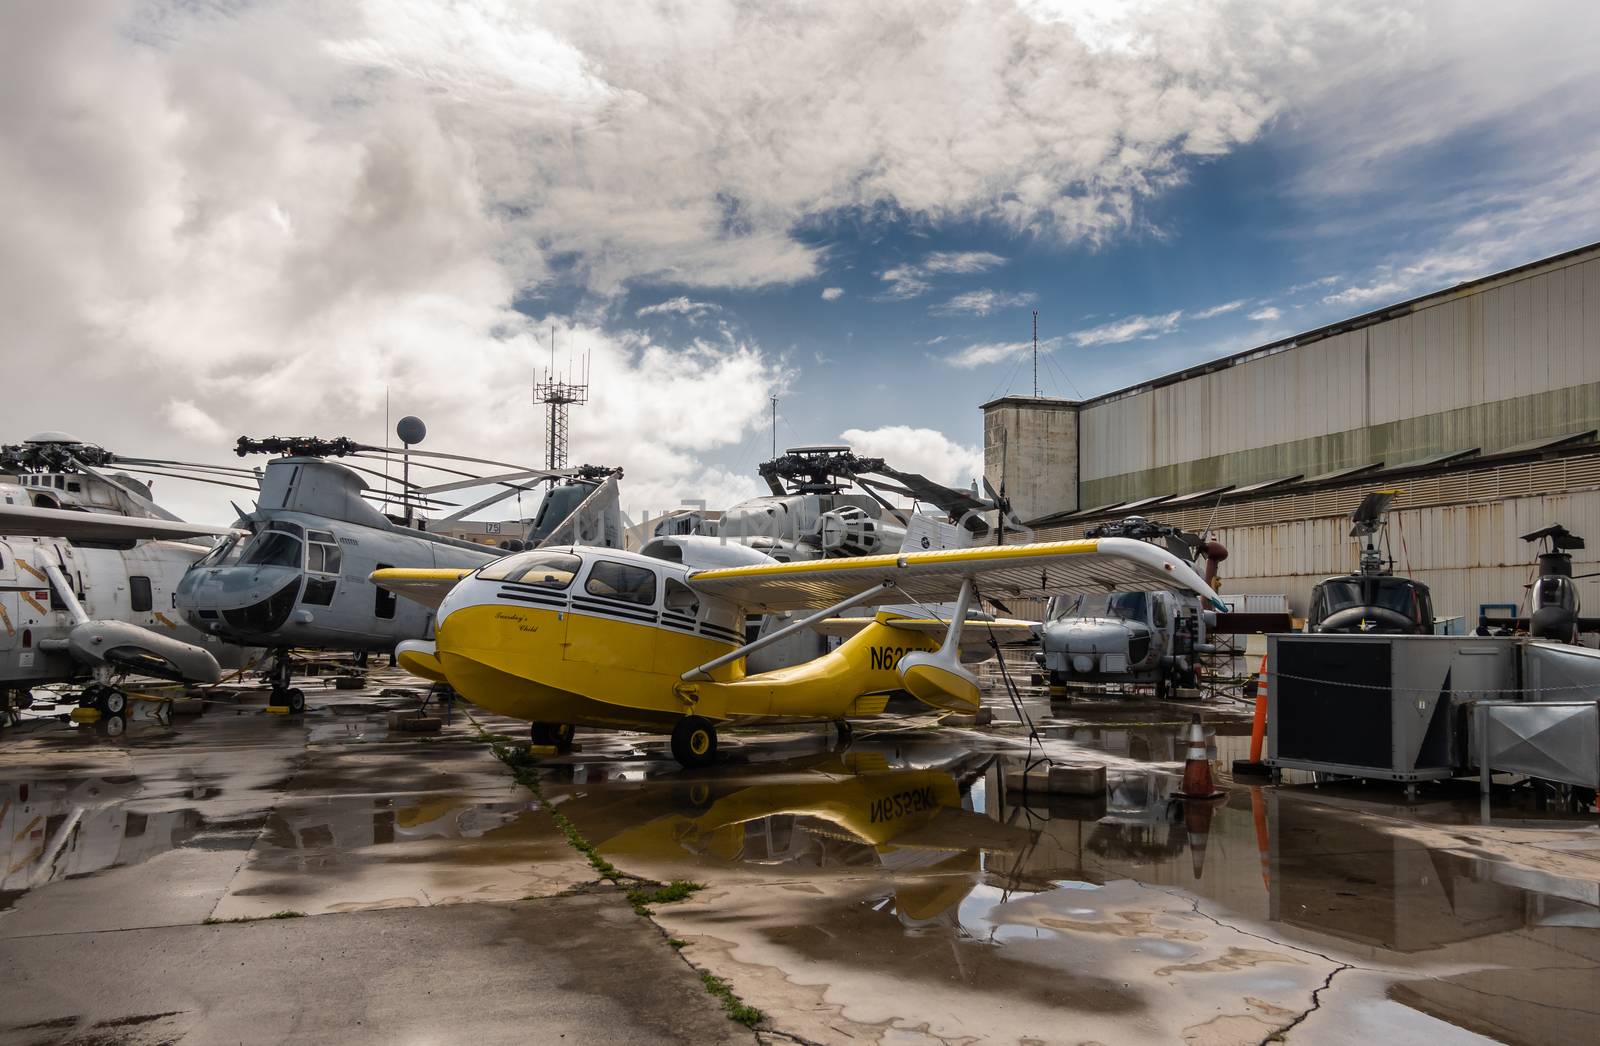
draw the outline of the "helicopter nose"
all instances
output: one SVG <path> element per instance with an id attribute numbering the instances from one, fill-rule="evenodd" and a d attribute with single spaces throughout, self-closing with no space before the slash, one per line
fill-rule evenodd
<path id="1" fill-rule="evenodd" d="M 230 629 L 256 634 L 274 631 L 286 623 L 298 597 L 302 579 L 300 571 L 290 567 L 245 567 L 202 568 L 187 575 L 178 590 L 178 607 L 192 624 L 204 630 L 214 630 L 223 625 Z"/>

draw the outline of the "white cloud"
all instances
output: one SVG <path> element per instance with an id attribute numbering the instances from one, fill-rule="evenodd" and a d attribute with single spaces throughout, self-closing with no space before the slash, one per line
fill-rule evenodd
<path id="1" fill-rule="evenodd" d="M 721 311 L 721 306 L 714 303 L 693 300 L 685 296 L 678 296 L 650 306 L 643 307 L 637 310 L 636 316 L 643 317 L 654 315 L 679 315 L 691 318 L 697 318 L 709 313 Z"/>
<path id="2" fill-rule="evenodd" d="M 820 296 L 822 300 L 831 302 L 836 300 L 843 296 L 845 289 L 838 287 L 827 287 L 822 289 Z"/>
<path id="3" fill-rule="evenodd" d="M 1163 335 L 1175 331 L 1183 314 L 1181 309 L 1169 313 L 1156 315 L 1134 315 L 1094 327 L 1074 332 L 1070 336 L 1074 343 L 1081 347 L 1089 347 L 1122 343 L 1136 339 Z"/>
<path id="4" fill-rule="evenodd" d="M 998 309 L 1029 305 L 1036 300 L 1036 295 L 1031 292 L 1008 292 L 989 289 L 980 289 L 958 294 L 942 304 L 933 307 L 930 311 L 936 314 L 945 315 L 967 314 L 985 316 Z"/>
<path id="5" fill-rule="evenodd" d="M 959 369 L 974 369 L 978 367 L 1019 358 L 1031 354 L 1034 345 L 1031 340 L 1012 342 L 995 342 L 972 344 L 954 352 L 944 358 L 946 363 Z M 1060 344 L 1059 337 L 1039 341 L 1038 346 L 1041 353 L 1053 352 Z"/>
<path id="6" fill-rule="evenodd" d="M 839 439 L 861 455 L 883 458 L 892 467 L 901 471 L 917 473 L 942 484 L 964 488 L 982 474 L 983 460 L 981 449 L 957 443 L 938 430 L 900 425 L 866 429 L 852 428 L 841 433 Z"/>
<path id="7" fill-rule="evenodd" d="M 1005 258 L 990 252 L 980 251 L 948 252 L 933 252 L 916 262 L 909 262 L 889 268 L 878 275 L 888 285 L 880 297 L 884 300 L 902 300 L 918 296 L 931 288 L 929 277 L 943 275 L 980 273 L 1004 264 Z"/>
<path id="8" fill-rule="evenodd" d="M 1248 314 L 1248 318 L 1253 321 L 1264 322 L 1274 321 L 1280 318 L 1282 314 L 1278 308 L 1271 306 L 1265 306 Z"/>
<path id="9" fill-rule="evenodd" d="M 1557 148 L 1529 152 L 1524 179 L 1482 185 L 1434 254 L 1474 270 L 1593 226 L 1600 177 L 1586 87 L 1595 4 L 1561 14 L 1561 32 L 1509 5 L 1451 19 L 1452 4 L 1396 13 L 1379 0 L 1290 0 L 1265 7 L 1227 0 L 1020 7 L 1005 0 L 929 0 L 904 7 L 824 2 L 751 9 L 723 0 L 681 5 L 618 1 L 597 18 L 592 3 L 407 2 L 223 4 L 112 0 L 95 4 L 0 4 L 0 197 L 14 202 L 0 246 L 0 314 L 6 317 L 14 380 L 56 387 L 67 358 L 83 434 L 133 452 L 208 457 L 202 415 L 233 432 L 342 432 L 382 440 L 383 397 L 430 420 L 438 449 L 486 447 L 538 462 L 540 421 L 525 387 L 550 321 L 562 346 L 594 354 L 595 400 L 573 412 L 574 457 L 629 466 L 628 489 L 726 483 L 700 456 L 760 424 L 767 388 L 783 380 L 772 354 L 738 339 L 668 345 L 566 315 L 528 319 L 513 307 L 561 284 L 609 300 L 626 287 L 653 280 L 679 289 L 756 287 L 815 278 L 822 249 L 794 231 L 809 220 L 847 212 L 929 227 L 964 221 L 1057 243 L 1102 244 L 1143 223 L 1142 204 L 1182 181 L 1195 162 L 1255 139 L 1270 119 L 1307 128 L 1332 152 L 1354 141 L 1352 164 L 1403 156 L 1411 144 L 1526 110 Z M 935 253 L 905 266 L 887 290 L 920 294 L 940 277 L 988 271 L 1004 259 L 970 251 Z M 61 427 L 56 402 L 39 396 L 12 407 L 18 429 Z M 1408 276 L 1403 264 L 1338 293 L 1379 295 L 1375 285 L 1449 279 L 1442 267 Z M 1430 74 L 1416 91 L 1395 79 L 1425 59 Z"/>
<path id="10" fill-rule="evenodd" d="M 165 420 L 172 429 L 184 437 L 207 443 L 215 443 L 226 438 L 226 430 L 213 417 L 193 402 L 185 399 L 173 399 L 166 404 Z"/>
<path id="11" fill-rule="evenodd" d="M 1249 303 L 1249 299 L 1237 299 L 1200 310 L 1191 314 L 1194 320 L 1204 320 L 1239 310 Z"/>

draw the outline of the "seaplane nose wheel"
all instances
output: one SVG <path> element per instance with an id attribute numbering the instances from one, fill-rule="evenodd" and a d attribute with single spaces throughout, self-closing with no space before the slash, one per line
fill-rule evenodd
<path id="1" fill-rule="evenodd" d="M 674 758 L 685 767 L 698 767 L 707 765 L 714 761 L 717 749 L 717 736 L 715 726 L 708 720 L 702 717 L 690 715 L 679 721 L 674 727 L 671 737 L 671 748 Z"/>
<path id="2" fill-rule="evenodd" d="M 533 744 L 554 746 L 560 754 L 572 751 L 575 734 L 575 726 L 571 724 L 556 724 L 541 722 L 531 723 L 531 739 Z"/>

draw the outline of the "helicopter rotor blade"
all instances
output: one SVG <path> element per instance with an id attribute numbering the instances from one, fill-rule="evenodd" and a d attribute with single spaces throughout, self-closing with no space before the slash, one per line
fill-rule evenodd
<path id="1" fill-rule="evenodd" d="M 360 450 L 402 456 L 408 454 L 413 458 L 422 457 L 490 465 L 516 470 L 526 470 L 530 467 L 522 464 L 469 456 L 430 451 L 421 451 L 414 448 L 397 448 L 368 445 L 360 445 Z"/>
<path id="2" fill-rule="evenodd" d="M 121 470 L 131 473 L 166 478 L 171 478 L 226 487 L 258 493 L 258 486 L 230 482 L 223 479 L 162 470 L 148 467 L 136 467 L 123 465 Z M 122 486 L 102 473 L 99 477 L 114 485 Z"/>
<path id="3" fill-rule="evenodd" d="M 74 455 L 69 455 L 66 462 L 84 473 L 121 491 L 137 504 L 156 514 L 158 517 L 178 522 L 178 517 L 154 502 L 151 498 L 104 474 L 87 465 Z"/>
<path id="4" fill-rule="evenodd" d="M 200 471 L 231 474 L 255 478 L 259 471 L 250 468 L 173 460 L 168 459 L 118 456 L 114 459 L 113 464 L 162 466 Z"/>
<path id="5" fill-rule="evenodd" d="M 479 511 L 509 498 L 518 493 L 523 488 L 507 487 L 497 490 L 488 497 L 437 521 L 439 523 L 449 523 L 463 519 Z"/>
<path id="6" fill-rule="evenodd" d="M 422 493 L 439 493 L 491 484 L 502 484 L 513 485 L 513 481 L 533 479 L 540 480 L 567 478 L 575 474 L 575 470 L 560 470 L 530 469 L 524 471 L 465 479 L 427 487 L 419 488 Z M 514 486 L 514 489 L 532 490 L 533 486 Z"/>

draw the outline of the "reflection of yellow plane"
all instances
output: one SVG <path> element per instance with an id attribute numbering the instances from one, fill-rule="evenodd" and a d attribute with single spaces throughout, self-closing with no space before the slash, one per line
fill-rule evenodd
<path id="1" fill-rule="evenodd" d="M 780 779 L 713 796 L 716 781 L 696 781 L 707 792 L 698 799 L 653 781 L 639 788 L 613 784 L 565 799 L 559 806 L 609 858 L 631 867 L 640 862 L 670 863 L 697 856 L 729 863 L 767 865 L 793 862 L 854 868 L 869 860 L 896 874 L 897 911 L 914 922 L 931 918 L 960 901 L 980 878 L 982 852 L 1019 852 L 1033 835 L 964 809 L 958 782 L 949 769 L 890 769 L 873 753 L 855 753 L 812 765 L 803 777 L 777 771 Z M 651 802 L 653 797 L 671 802 L 666 808 Z"/>
<path id="2" fill-rule="evenodd" d="M 749 551 L 705 538 L 653 541 L 644 555 L 599 548 L 542 549 L 509 556 L 471 573 L 460 570 L 384 569 L 371 575 L 380 585 L 436 608 L 436 641 L 403 643 L 397 652 L 406 669 L 449 685 L 485 709 L 534 722 L 534 739 L 562 743 L 575 725 L 671 732 L 673 755 L 684 765 L 702 765 L 715 757 L 717 722 L 831 720 L 881 713 L 890 692 L 905 690 L 937 709 L 974 710 L 980 697 L 977 678 L 961 664 L 960 642 L 969 609 L 977 595 L 1007 598 L 1159 587 L 1187 589 L 1216 603 L 1214 594 L 1188 564 L 1150 543 L 1117 538 L 779 563 L 770 562 L 693 569 L 692 559 L 724 563 Z M 882 614 L 826 656 L 792 667 L 746 676 L 744 656 L 797 630 L 854 606 L 951 601 L 955 604 L 943 634 Z M 818 611 L 749 643 L 742 631 L 747 614 L 804 609 Z"/>

